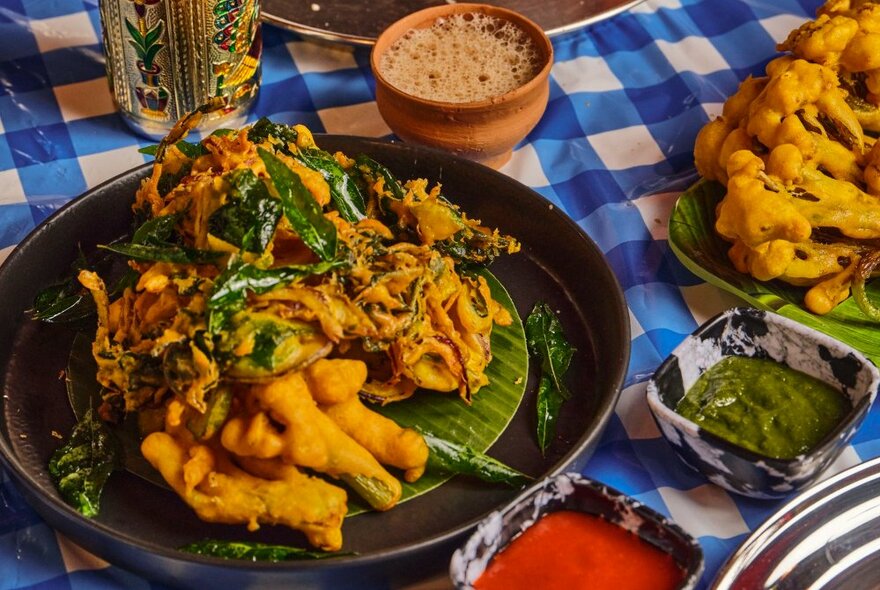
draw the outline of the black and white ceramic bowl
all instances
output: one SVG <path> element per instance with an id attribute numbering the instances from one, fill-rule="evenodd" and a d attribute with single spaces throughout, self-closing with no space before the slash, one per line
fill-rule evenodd
<path id="1" fill-rule="evenodd" d="M 730 491 L 756 498 L 782 497 L 809 484 L 838 456 L 863 421 L 880 385 L 880 372 L 872 362 L 850 346 L 822 333 L 774 313 L 743 307 L 731 309 L 708 321 L 680 344 L 658 369 L 647 385 L 647 400 L 651 411 L 664 436 L 684 462 L 702 473 L 712 482 Z M 739 446 L 702 429 L 698 425 L 675 412 L 678 402 L 705 371 L 728 355 L 770 359 L 817 378 L 839 389 L 851 400 L 852 409 L 832 431 L 810 452 L 791 459 L 770 458 Z"/>
<path id="2" fill-rule="evenodd" d="M 532 487 L 503 509 L 494 512 L 481 521 L 465 545 L 454 553 L 450 565 L 450 576 L 456 590 L 472 590 L 476 581 L 485 570 L 492 558 L 543 516 L 555 511 L 571 510 L 601 517 L 635 534 L 648 543 L 672 556 L 686 575 L 677 590 L 692 590 L 698 582 L 704 567 L 702 551 L 697 541 L 676 525 L 654 510 L 610 487 L 575 473 L 563 473 L 547 479 Z M 572 550 L 589 552 L 591 547 L 577 547 Z"/>

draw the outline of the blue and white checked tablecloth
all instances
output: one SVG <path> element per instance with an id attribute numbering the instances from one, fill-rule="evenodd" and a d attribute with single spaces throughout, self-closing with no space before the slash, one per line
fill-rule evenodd
<path id="1" fill-rule="evenodd" d="M 632 354 L 627 382 L 612 422 L 585 473 L 626 492 L 672 518 L 699 539 L 707 558 L 703 587 L 746 535 L 780 506 L 780 502 L 752 501 L 728 494 L 680 464 L 650 418 L 644 399 L 644 383 L 663 358 L 698 324 L 736 301 L 695 278 L 679 264 L 666 243 L 668 214 L 680 188 L 693 177 L 693 141 L 701 125 L 720 112 L 723 101 L 747 75 L 760 73 L 786 33 L 814 14 L 820 0 L 649 0 L 627 13 L 554 39 L 556 59 L 551 78 L 551 98 L 545 116 L 502 171 L 529 185 L 576 220 L 605 252 L 623 287 L 631 312 Z M 0 260 L 57 207 L 97 184 L 146 160 L 136 150 L 149 142 L 132 134 L 114 111 L 104 76 L 97 0 L 0 0 Z M 266 114 L 282 122 L 301 122 L 316 131 L 384 137 L 390 133 L 376 110 L 368 50 L 314 44 L 282 30 L 266 25 L 263 86 L 250 120 Z M 156 585 L 91 556 L 48 528 L 23 500 L 9 480 L 0 473 L 0 589 L 150 588 Z M 832 470 L 880 455 L 880 409 L 875 409 Z"/>

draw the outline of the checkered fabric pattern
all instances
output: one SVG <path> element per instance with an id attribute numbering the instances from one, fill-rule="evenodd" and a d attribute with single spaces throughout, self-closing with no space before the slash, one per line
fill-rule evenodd
<path id="1" fill-rule="evenodd" d="M 565 211 L 599 244 L 620 280 L 629 305 L 632 329 L 632 352 L 628 377 L 615 415 L 585 473 L 619 489 L 667 515 L 699 539 L 706 556 L 705 588 L 725 559 L 754 528 L 779 507 L 780 503 L 734 497 L 683 466 L 660 436 L 644 401 L 645 382 L 665 356 L 704 320 L 737 301 L 695 278 L 677 262 L 666 242 L 668 216 L 678 192 L 694 178 L 692 150 L 696 134 L 748 74 L 759 74 L 775 52 L 775 43 L 815 12 L 820 0 L 649 0 L 624 14 L 553 39 L 557 59 L 552 71 L 550 103 L 542 120 L 503 169 Z M 137 150 L 149 142 L 131 133 L 115 112 L 105 81 L 97 0 L 0 0 L 0 259 L 59 206 L 97 184 L 146 160 Z M 250 120 L 266 114 L 281 122 L 302 122 L 316 131 L 383 137 L 391 135 L 376 109 L 368 50 L 313 44 L 283 30 L 266 25 L 263 85 Z M 26 504 L 6 476 L 0 475 L 0 589 L 48 588 L 149 588 L 158 586 L 93 557 L 48 528 Z M 831 472 L 880 454 L 880 410 L 875 409 Z"/>

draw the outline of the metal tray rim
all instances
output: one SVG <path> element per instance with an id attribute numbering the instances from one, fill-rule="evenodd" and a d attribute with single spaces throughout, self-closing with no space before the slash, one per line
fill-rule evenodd
<path id="1" fill-rule="evenodd" d="M 370 47 L 375 43 L 376 38 L 371 36 L 350 34 L 311 26 L 281 15 L 264 11 L 261 16 L 265 22 L 292 31 L 310 39 L 334 43 L 339 43 L 357 46 Z M 545 33 L 550 37 L 558 36 L 588 26 L 615 16 L 632 8 L 646 0 L 624 0 L 618 5 L 613 8 L 579 20 L 546 29 Z"/>

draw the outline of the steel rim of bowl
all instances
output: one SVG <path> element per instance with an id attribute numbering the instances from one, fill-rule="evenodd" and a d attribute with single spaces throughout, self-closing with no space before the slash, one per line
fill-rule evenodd
<path id="1" fill-rule="evenodd" d="M 713 590 L 724 590 L 731 589 L 744 565 L 750 564 L 761 552 L 765 543 L 772 540 L 773 536 L 786 525 L 792 525 L 813 511 L 821 509 L 827 493 L 842 485 L 835 495 L 840 495 L 869 481 L 880 478 L 880 456 L 853 466 L 838 473 L 798 494 L 765 520 L 762 524 L 749 535 L 719 569 L 710 587 Z"/>

